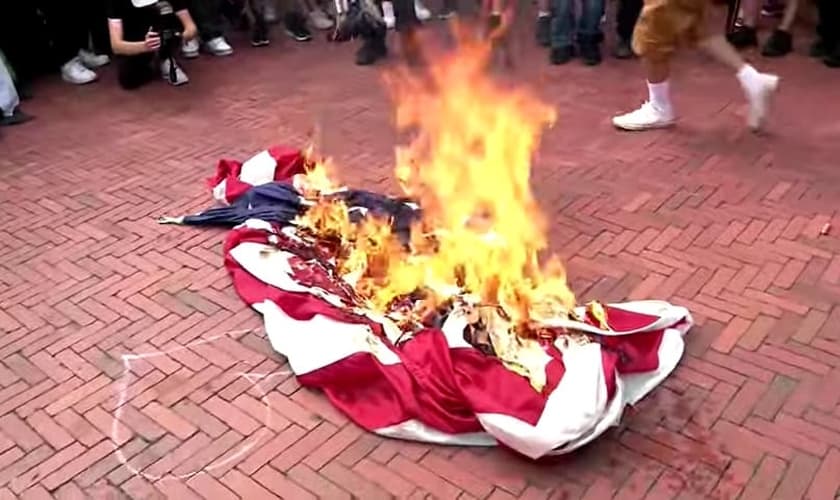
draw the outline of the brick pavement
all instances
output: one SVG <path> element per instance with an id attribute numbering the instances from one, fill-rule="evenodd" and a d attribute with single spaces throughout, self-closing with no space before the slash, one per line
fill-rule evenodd
<path id="1" fill-rule="evenodd" d="M 677 100 L 685 121 L 674 131 L 625 136 L 610 129 L 607 117 L 643 97 L 637 64 L 611 61 L 598 68 L 545 66 L 544 56 L 529 48 L 514 77 L 532 83 L 561 111 L 558 125 L 546 136 L 534 173 L 538 198 L 553 218 L 552 245 L 566 256 L 575 291 L 584 299 L 664 298 L 689 307 L 700 322 L 687 339 L 687 355 L 675 374 L 607 436 L 573 456 L 534 465 L 502 451 L 443 448 L 384 440 L 363 433 L 314 394 L 299 388 L 265 340 L 257 316 L 240 303 L 221 268 L 221 232 L 156 226 L 154 216 L 198 210 L 209 203 L 202 181 L 222 156 L 242 158 L 273 142 L 300 144 L 318 127 L 320 146 L 343 166 L 342 178 L 355 185 L 391 190 L 389 167 L 394 137 L 375 71 L 351 66 L 352 46 L 315 46 L 280 45 L 260 52 L 241 47 L 233 58 L 189 63 L 193 84 L 180 90 L 156 85 L 132 95 L 117 91 L 112 73 L 85 89 L 45 82 L 27 108 L 39 117 L 30 126 L 4 131 L 0 143 L 0 385 L 0 498 L 290 498 L 332 497 L 539 498 L 835 498 L 840 482 L 840 231 L 838 164 L 840 121 L 826 107 L 840 101 L 837 75 L 798 55 L 772 64 L 786 78 L 769 136 L 757 137 L 741 130 L 739 91 L 727 72 L 695 56 L 679 61 Z M 827 221 L 838 229 L 831 236 L 818 235 Z"/>

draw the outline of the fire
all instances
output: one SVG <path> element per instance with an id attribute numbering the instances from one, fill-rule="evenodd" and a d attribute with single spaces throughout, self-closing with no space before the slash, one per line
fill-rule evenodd
<path id="1" fill-rule="evenodd" d="M 564 267 L 555 256 L 542 266 L 538 257 L 547 247 L 547 223 L 530 190 L 531 162 L 543 130 L 555 121 L 555 111 L 524 89 L 505 89 L 486 75 L 485 68 L 491 54 L 489 44 L 465 42 L 455 54 L 441 58 L 422 75 L 403 69 L 387 75 L 386 82 L 396 105 L 396 124 L 399 130 L 413 132 L 416 138 L 406 147 L 398 149 L 395 174 L 404 192 L 422 207 L 422 219 L 412 231 L 412 240 L 408 248 L 398 242 L 387 221 L 369 218 L 362 224 L 351 224 L 346 206 L 322 199 L 297 223 L 319 235 L 327 235 L 340 241 L 337 268 L 374 310 L 387 312 L 395 299 L 423 290 L 425 311 L 466 293 L 482 304 L 498 306 L 520 333 L 541 319 L 567 315 L 575 305 L 575 297 L 567 285 Z M 320 163 L 307 174 L 307 183 L 319 189 L 337 189 Z"/>

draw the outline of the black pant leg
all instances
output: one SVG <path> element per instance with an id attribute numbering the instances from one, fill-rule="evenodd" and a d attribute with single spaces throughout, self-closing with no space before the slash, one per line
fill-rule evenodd
<path id="1" fill-rule="evenodd" d="M 78 55 L 79 50 L 85 46 L 87 37 L 85 10 L 78 7 L 76 2 L 64 0 L 43 0 L 38 3 L 45 18 L 48 30 L 53 43 L 53 54 L 57 63 L 63 65 Z"/>
<path id="2" fill-rule="evenodd" d="M 832 50 L 840 44 L 840 0 L 817 0 L 818 16 L 818 20 L 817 33 L 821 40 Z"/>
<path id="3" fill-rule="evenodd" d="M 643 0 L 619 0 L 616 23 L 617 27 L 617 36 L 623 41 L 627 42 L 631 41 L 633 32 L 640 13 L 643 6 Z"/>
<path id="4" fill-rule="evenodd" d="M 87 15 L 87 25 L 91 40 L 93 51 L 97 54 L 101 54 L 112 55 L 112 50 L 110 44 L 110 38 L 107 17 L 107 11 L 106 0 L 86 0 L 88 8 Z"/>
<path id="5" fill-rule="evenodd" d="M 198 28 L 200 37 L 205 41 L 222 36 L 224 32 L 224 23 L 222 15 L 222 6 L 220 0 L 190 0 L 189 6 L 189 10 Z"/>
<path id="6" fill-rule="evenodd" d="M 393 4 L 395 19 L 395 29 L 398 31 L 403 31 L 410 30 L 418 26 L 421 23 L 417 17 L 414 4 L 414 0 L 393 0 Z"/>
<path id="7" fill-rule="evenodd" d="M 127 90 L 133 90 L 153 80 L 156 76 L 156 72 L 153 66 L 154 54 L 141 54 L 134 56 L 120 56 L 117 58 L 118 74 L 118 80 L 121 87 Z"/>

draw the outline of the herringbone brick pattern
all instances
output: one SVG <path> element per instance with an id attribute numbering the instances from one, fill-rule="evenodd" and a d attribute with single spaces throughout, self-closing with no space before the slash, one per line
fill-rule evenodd
<path id="1" fill-rule="evenodd" d="M 271 143 L 303 144 L 316 128 L 321 149 L 337 158 L 345 182 L 388 191 L 394 133 L 375 71 L 351 66 L 352 46 L 279 46 L 261 52 L 242 47 L 233 58 L 190 63 L 191 86 L 175 90 L 158 85 L 130 94 L 117 91 L 112 75 L 85 89 L 45 83 L 28 107 L 39 119 L 0 138 L 0 498 L 362 498 L 745 498 L 835 498 L 840 484 L 840 234 L 819 235 L 825 223 L 840 229 L 840 142 L 838 76 L 799 55 L 773 64 L 786 79 L 770 134 L 758 138 L 741 130 L 739 92 L 730 74 L 692 55 L 680 63 L 676 83 L 683 123 L 674 131 L 623 136 L 609 128 L 608 117 L 643 97 L 638 64 L 609 61 L 599 68 L 545 66 L 543 55 L 527 47 L 513 78 L 531 83 L 559 108 L 559 124 L 546 135 L 533 175 L 538 197 L 552 219 L 552 245 L 565 255 L 575 289 L 583 299 L 663 298 L 688 306 L 700 323 L 688 338 L 687 355 L 676 373 L 603 439 L 573 456 L 534 465 L 503 451 L 444 448 L 379 439 L 357 429 L 316 394 L 300 388 L 265 340 L 258 317 L 238 301 L 221 266 L 221 231 L 156 226 L 153 217 L 199 210 L 210 202 L 203 183 L 220 157 L 243 158 Z"/>

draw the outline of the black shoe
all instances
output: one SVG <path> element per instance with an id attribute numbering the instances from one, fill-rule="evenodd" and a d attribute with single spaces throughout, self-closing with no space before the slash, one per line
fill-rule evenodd
<path id="1" fill-rule="evenodd" d="M 502 19 L 501 14 L 491 14 L 488 19 L 486 37 L 488 38 L 500 27 L 502 23 Z"/>
<path id="2" fill-rule="evenodd" d="M 815 58 L 823 58 L 827 56 L 829 51 L 826 42 L 821 38 L 819 38 L 813 42 L 809 50 L 809 56 Z"/>
<path id="3" fill-rule="evenodd" d="M 635 55 L 632 49 L 631 43 L 626 40 L 619 39 L 614 50 L 614 57 L 618 59 L 630 59 Z"/>
<path id="4" fill-rule="evenodd" d="M 384 35 L 372 38 L 366 38 L 356 54 L 356 64 L 363 66 L 372 65 L 387 55 L 387 48 Z"/>
<path id="5" fill-rule="evenodd" d="M 831 52 L 827 54 L 823 57 L 823 61 L 826 66 L 833 68 L 840 68 L 840 45 L 838 45 Z"/>
<path id="6" fill-rule="evenodd" d="M 735 27 L 733 31 L 727 34 L 726 37 L 730 44 L 739 49 L 746 48 L 752 46 L 757 46 L 758 42 L 757 38 L 756 29 L 751 27 L 741 25 Z"/>
<path id="7" fill-rule="evenodd" d="M 254 24 L 254 28 L 251 32 L 251 45 L 255 47 L 264 47 L 270 43 L 268 37 L 268 26 L 263 20 L 259 19 Z"/>
<path id="8" fill-rule="evenodd" d="M 599 65 L 602 61 L 602 56 L 599 44 L 590 42 L 585 43 L 581 43 L 579 48 L 582 62 L 586 65 L 590 66 Z"/>
<path id="9" fill-rule="evenodd" d="M 34 117 L 20 110 L 20 108 L 16 108 L 11 116 L 6 116 L 0 112 L 0 126 L 6 126 L 19 125 L 31 121 Z"/>
<path id="10" fill-rule="evenodd" d="M 539 46 L 546 47 L 550 46 L 551 17 L 546 15 L 540 15 L 537 17 L 536 28 L 536 39 Z"/>
<path id="11" fill-rule="evenodd" d="M 792 52 L 792 35 L 788 32 L 776 29 L 768 39 L 762 49 L 762 55 L 766 57 L 780 57 Z"/>
<path id="12" fill-rule="evenodd" d="M 574 50 L 572 46 L 567 46 L 561 47 L 552 48 L 549 55 L 550 63 L 556 65 L 561 65 L 566 63 L 570 61 L 574 56 Z"/>
<path id="13" fill-rule="evenodd" d="M 304 42 L 309 41 L 313 38 L 307 26 L 306 19 L 300 12 L 290 12 L 285 17 L 285 31 L 290 37 L 299 42 Z"/>

